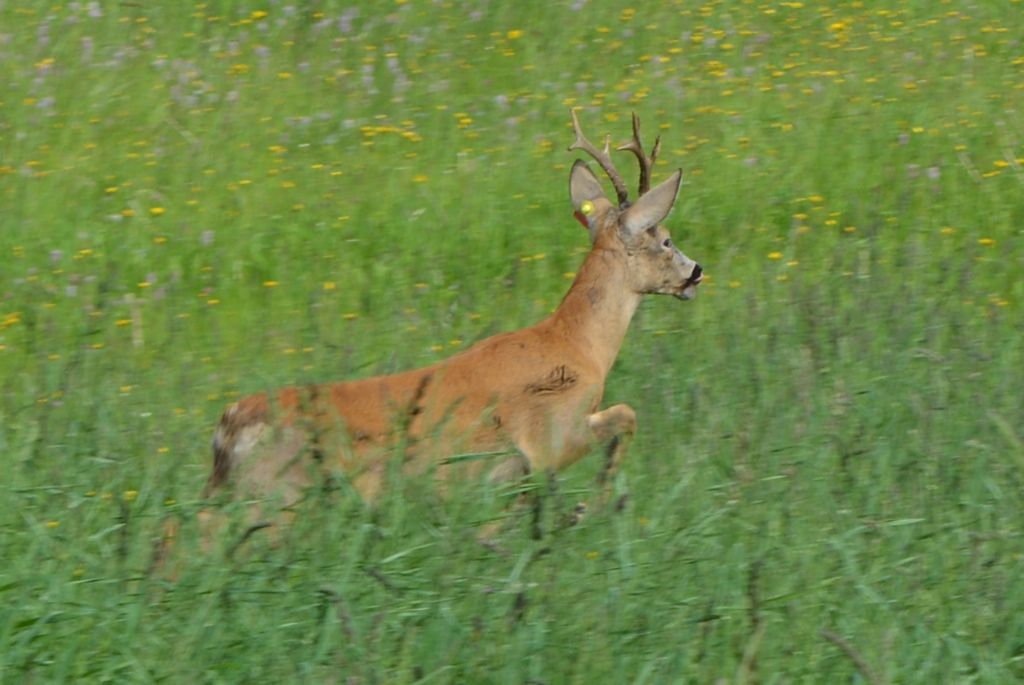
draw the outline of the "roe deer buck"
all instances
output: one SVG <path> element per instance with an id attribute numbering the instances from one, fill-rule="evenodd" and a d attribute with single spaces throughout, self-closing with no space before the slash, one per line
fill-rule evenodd
<path id="1" fill-rule="evenodd" d="M 571 169 L 569 189 L 575 217 L 587 228 L 592 246 L 570 289 L 554 313 L 532 327 L 492 336 L 445 360 L 425 368 L 368 379 L 295 387 L 249 396 L 226 408 L 213 439 L 214 463 L 207 487 L 207 495 L 228 484 L 239 497 L 281 497 L 280 505 L 293 504 L 319 477 L 341 472 L 366 501 L 373 500 L 384 486 L 393 457 L 401 460 L 403 473 L 420 474 L 436 468 L 440 475 L 455 467 L 445 459 L 466 452 L 505 453 L 488 474 L 495 480 L 513 479 L 533 471 L 558 470 L 572 464 L 599 442 L 607 447 L 603 481 L 615 471 L 637 426 L 634 410 L 623 403 L 598 411 L 607 377 L 642 295 L 655 292 L 690 300 L 702 278 L 702 267 L 676 249 L 666 229 L 660 225 L 673 207 L 680 185 L 681 169 L 650 190 L 651 171 L 660 148 L 660 136 L 648 155 L 641 144 L 638 117 L 633 116 L 633 139 L 617 149 L 634 153 L 640 164 L 639 197 L 631 204 L 625 184 L 610 159 L 608 139 L 601 151 L 586 139 L 572 111 L 575 142 L 570 146 L 594 157 L 614 184 L 617 202 L 610 201 L 589 166 L 578 158 Z M 480 473 L 486 464 L 481 460 L 468 460 L 458 467 Z"/>

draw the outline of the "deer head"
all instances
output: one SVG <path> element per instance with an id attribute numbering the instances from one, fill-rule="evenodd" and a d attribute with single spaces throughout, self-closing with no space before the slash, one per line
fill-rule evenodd
<path id="1" fill-rule="evenodd" d="M 597 177 L 583 160 L 576 159 L 570 174 L 570 194 L 576 217 L 587 229 L 594 249 L 607 249 L 621 252 L 626 263 L 630 286 L 638 293 L 670 294 L 682 299 L 692 299 L 703 274 L 700 265 L 686 256 L 673 244 L 670 234 L 661 224 L 670 212 L 677 196 L 681 179 L 680 169 L 652 190 L 650 184 L 651 171 L 660 149 L 660 135 L 656 140 L 650 154 L 646 154 L 640 137 L 639 120 L 635 113 L 632 120 L 633 138 L 617 150 L 633 152 L 640 165 L 639 193 L 636 202 L 630 202 L 626 186 L 611 160 L 609 138 L 601 151 L 589 142 L 581 131 L 576 112 L 571 111 L 575 140 L 568 150 L 580 149 L 594 158 L 609 177 L 616 191 L 617 204 L 608 199 Z"/>

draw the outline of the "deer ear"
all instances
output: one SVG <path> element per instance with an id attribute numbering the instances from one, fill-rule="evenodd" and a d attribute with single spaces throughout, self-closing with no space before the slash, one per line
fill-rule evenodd
<path id="1" fill-rule="evenodd" d="M 584 202 L 588 201 L 592 203 L 599 199 L 607 199 L 598 179 L 585 162 L 578 159 L 573 164 L 570 177 L 570 195 L 574 210 L 580 211 Z"/>
<path id="2" fill-rule="evenodd" d="M 656 187 L 639 198 L 625 213 L 622 219 L 623 230 L 630 235 L 635 235 L 659 224 L 668 216 L 676 199 L 681 183 L 681 168 Z"/>

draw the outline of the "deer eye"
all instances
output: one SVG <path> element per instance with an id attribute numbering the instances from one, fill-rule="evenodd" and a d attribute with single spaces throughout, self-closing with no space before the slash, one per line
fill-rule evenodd
<path id="1" fill-rule="evenodd" d="M 668 248 L 672 248 L 673 244 L 671 238 L 667 238 L 662 242 L 663 247 Z"/>

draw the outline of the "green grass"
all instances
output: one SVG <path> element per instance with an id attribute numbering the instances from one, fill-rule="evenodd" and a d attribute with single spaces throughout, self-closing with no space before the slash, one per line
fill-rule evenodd
<path id="1" fill-rule="evenodd" d="M 148 681 L 191 682 L 492 683 L 868 682 L 853 658 L 825 635 L 841 636 L 881 682 L 1011 682 L 1024 679 L 1024 399 L 1024 115 L 1024 48 L 1018 35 L 1021 2 L 677 3 L 628 9 L 600 2 L 440 3 L 415 1 L 348 4 L 0 3 L 0 382 L 0 678 L 3 682 Z M 402 483 L 371 510 L 344 492 L 318 495 L 285 544 L 231 561 L 197 552 L 193 519 L 207 470 L 212 426 L 232 397 L 281 384 L 363 376 L 430 363 L 492 333 L 532 324 L 557 305 L 587 247 L 567 199 L 569 106 L 579 107 L 587 133 L 625 138 L 631 109 L 665 139 L 656 181 L 681 165 L 685 184 L 669 224 L 677 243 L 712 275 L 693 303 L 654 298 L 642 305 L 607 387 L 606 403 L 629 402 L 641 424 L 617 487 L 631 496 L 623 512 L 595 512 L 574 528 L 559 530 L 558 517 L 592 492 L 597 459 L 586 460 L 551 483 L 539 477 L 542 539 L 532 540 L 528 513 L 511 523 L 502 556 L 475 543 L 479 520 L 501 514 L 501 494 L 472 482 L 442 501 L 425 483 Z M 179 548 L 191 558 L 174 583 L 148 573 L 152 547 L 168 515 L 185 521 Z"/>

